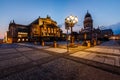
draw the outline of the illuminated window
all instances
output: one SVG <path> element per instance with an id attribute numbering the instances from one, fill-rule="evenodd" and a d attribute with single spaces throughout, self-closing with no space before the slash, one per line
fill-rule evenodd
<path id="1" fill-rule="evenodd" d="M 18 39 L 17 42 L 20 42 L 20 39 Z"/>
<path id="2" fill-rule="evenodd" d="M 50 28 L 48 28 L 48 33 L 50 33 Z"/>
<path id="3" fill-rule="evenodd" d="M 46 30 L 46 27 L 43 28 Z"/>
<path id="4" fill-rule="evenodd" d="M 24 41 L 24 39 L 21 40 Z"/>
<path id="5" fill-rule="evenodd" d="M 51 27 L 51 33 L 53 33 L 53 29 Z"/>
<path id="6" fill-rule="evenodd" d="M 24 32 L 18 32 L 18 37 L 27 37 L 28 33 Z"/>
<path id="7" fill-rule="evenodd" d="M 28 41 L 28 39 L 25 40 Z"/>
<path id="8" fill-rule="evenodd" d="M 22 35 L 18 35 L 18 37 L 22 37 Z"/>
<path id="9" fill-rule="evenodd" d="M 54 29 L 54 33 L 56 33 L 56 29 Z"/>
<path id="10" fill-rule="evenodd" d="M 51 33 L 49 33 L 49 36 L 51 36 Z"/>
<path id="11" fill-rule="evenodd" d="M 43 31 L 43 28 L 41 28 L 41 31 Z"/>
<path id="12" fill-rule="evenodd" d="M 47 33 L 47 36 L 49 36 L 49 33 Z"/>

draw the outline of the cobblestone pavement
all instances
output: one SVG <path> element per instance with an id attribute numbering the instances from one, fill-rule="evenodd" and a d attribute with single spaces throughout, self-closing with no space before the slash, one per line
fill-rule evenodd
<path id="1" fill-rule="evenodd" d="M 120 46 L 119 41 L 120 43 L 120 40 L 112 40 L 105 42 L 100 45 L 101 46 Z"/>
<path id="2" fill-rule="evenodd" d="M 9 48 L 13 48 L 20 47 L 24 47 L 26 46 L 15 44 L 16 43 L 12 44 L 0 44 L 0 48 L 4 48 L 2 49 Z"/>
<path id="3" fill-rule="evenodd" d="M 89 55 L 90 53 L 94 54 L 92 52 L 83 51 L 79 52 L 81 53 L 77 52 L 69 54 L 65 52 L 67 51 L 65 49 L 53 48 L 48 47 L 44 47 L 44 49 L 39 47 L 40 48 L 33 48 L 22 45 L 22 47 L 4 48 L 0 48 L 0 80 L 120 80 L 120 69 L 119 67 L 115 67 L 110 65 L 106 65 L 94 62 L 93 60 L 88 60 L 84 58 L 85 55 Z M 99 59 L 99 60 L 94 58 L 96 60 L 100 61 L 104 61 L 103 59 Z M 89 59 L 91 59 L 94 57 L 89 57 Z M 81 55 L 83 56 L 80 56 Z M 98 56 L 99 58 L 99 55 Z M 107 60 L 106 61 L 107 63 Z"/>

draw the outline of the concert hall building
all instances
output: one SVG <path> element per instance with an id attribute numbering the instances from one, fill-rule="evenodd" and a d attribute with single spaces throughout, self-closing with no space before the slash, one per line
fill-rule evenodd
<path id="1" fill-rule="evenodd" d="M 35 42 L 34 41 L 38 42 L 43 40 L 48 41 L 53 40 L 51 41 L 56 40 L 58 40 L 60 38 L 62 31 L 58 26 L 56 21 L 52 20 L 51 17 L 47 16 L 46 18 L 40 18 L 40 17 L 38 18 L 28 25 L 24 25 L 15 23 L 14 19 L 11 23 L 10 21 L 9 27 L 7 33 L 7 41 L 11 43 L 18 42 L 29 42 L 27 41 L 31 42 Z"/>

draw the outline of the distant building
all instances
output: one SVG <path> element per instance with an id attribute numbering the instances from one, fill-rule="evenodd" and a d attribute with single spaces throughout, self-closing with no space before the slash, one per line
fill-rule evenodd
<path id="1" fill-rule="evenodd" d="M 97 29 L 93 28 L 93 20 L 91 15 L 87 10 L 87 12 L 84 18 L 84 23 L 83 21 L 84 28 L 81 29 L 79 33 L 80 34 L 79 38 L 82 40 L 91 40 L 96 39 L 98 33 L 99 35 L 100 33 L 100 29 L 99 28 Z"/>
<path id="2" fill-rule="evenodd" d="M 32 41 L 36 41 L 47 40 L 45 41 L 53 40 L 57 40 L 59 39 L 62 32 L 60 28 L 57 26 L 57 22 L 53 20 L 48 16 L 45 18 L 40 18 L 40 17 L 28 25 L 25 25 L 17 24 L 13 21 L 14 22 L 10 22 L 9 27 L 9 29 L 7 33 L 8 33 L 8 40 L 9 38 L 11 42 L 23 42 Z"/>
<path id="3" fill-rule="evenodd" d="M 72 35 L 74 35 L 74 40 L 77 41 L 79 40 L 79 33 L 78 33 L 74 31 L 73 30 Z"/>
<path id="4" fill-rule="evenodd" d="M 113 33 L 112 29 L 104 29 L 106 30 L 101 30 L 101 38 L 104 39 L 104 38 L 109 39 L 112 35 L 113 37 Z"/>
<path id="5" fill-rule="evenodd" d="M 28 34 L 29 30 L 28 26 L 24 25 L 18 24 L 15 23 L 13 19 L 13 22 L 10 22 L 9 27 L 9 29 L 7 33 L 8 38 L 8 42 L 12 42 L 10 43 L 15 42 L 23 42 L 28 41 Z"/>
<path id="6" fill-rule="evenodd" d="M 93 20 L 91 15 L 87 10 L 87 12 L 84 18 L 84 23 L 83 21 L 84 28 L 81 29 L 79 33 L 79 39 L 82 40 L 91 40 L 89 41 L 98 40 L 102 40 L 103 38 L 108 39 L 109 39 L 109 37 L 113 35 L 113 33 L 112 29 L 99 30 L 101 29 L 99 27 L 95 29 L 93 26 Z"/>
<path id="7" fill-rule="evenodd" d="M 109 38 L 109 39 L 116 40 L 120 40 L 120 34 L 116 34 L 118 35 L 114 35 Z"/>

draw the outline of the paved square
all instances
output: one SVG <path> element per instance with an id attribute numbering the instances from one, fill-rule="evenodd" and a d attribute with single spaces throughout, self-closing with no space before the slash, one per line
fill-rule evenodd
<path id="1" fill-rule="evenodd" d="M 38 66 L 31 68 L 16 74 L 13 74 L 5 78 L 1 79 L 2 80 L 14 80 L 12 79 L 17 80 L 97 80 L 95 79 L 99 77 L 99 80 L 119 80 L 120 78 L 120 76 L 119 75 L 115 75 L 111 73 L 104 71 L 102 71 L 98 69 L 88 66 L 87 66 L 83 64 L 77 63 L 73 61 L 62 58 L 58 58 L 60 59 L 57 59 L 48 63 L 44 64 L 43 65 L 38 67 Z"/>
<path id="2" fill-rule="evenodd" d="M 12 53 L 17 52 L 16 49 L 12 48 L 8 49 L 0 49 L 0 55 L 3 54 L 8 53 Z"/>
<path id="3" fill-rule="evenodd" d="M 51 56 L 50 54 L 49 56 L 49 54 L 39 50 L 34 51 L 36 50 L 24 52 L 22 54 L 28 58 L 32 60 L 39 60 L 39 59 Z"/>
<path id="4" fill-rule="evenodd" d="M 68 51 L 66 49 L 58 48 L 49 48 L 47 49 L 43 49 L 45 50 L 55 52 L 60 53 L 64 53 Z"/>
<path id="5" fill-rule="evenodd" d="M 70 48 L 70 52 L 68 53 L 67 54 L 67 49 L 59 48 L 54 48 L 46 46 L 44 47 L 37 45 L 31 45 L 30 47 L 25 45 L 12 45 L 12 48 L 0 48 L 0 80 L 120 80 L 120 57 L 118 51 L 119 53 L 119 48 L 116 47 L 115 49 L 111 47 L 102 47 L 82 48 L 78 47 L 74 49 L 75 48 Z"/>
<path id="6" fill-rule="evenodd" d="M 34 50 L 31 48 L 26 47 L 22 48 L 15 48 L 19 51 L 23 51 Z"/>

